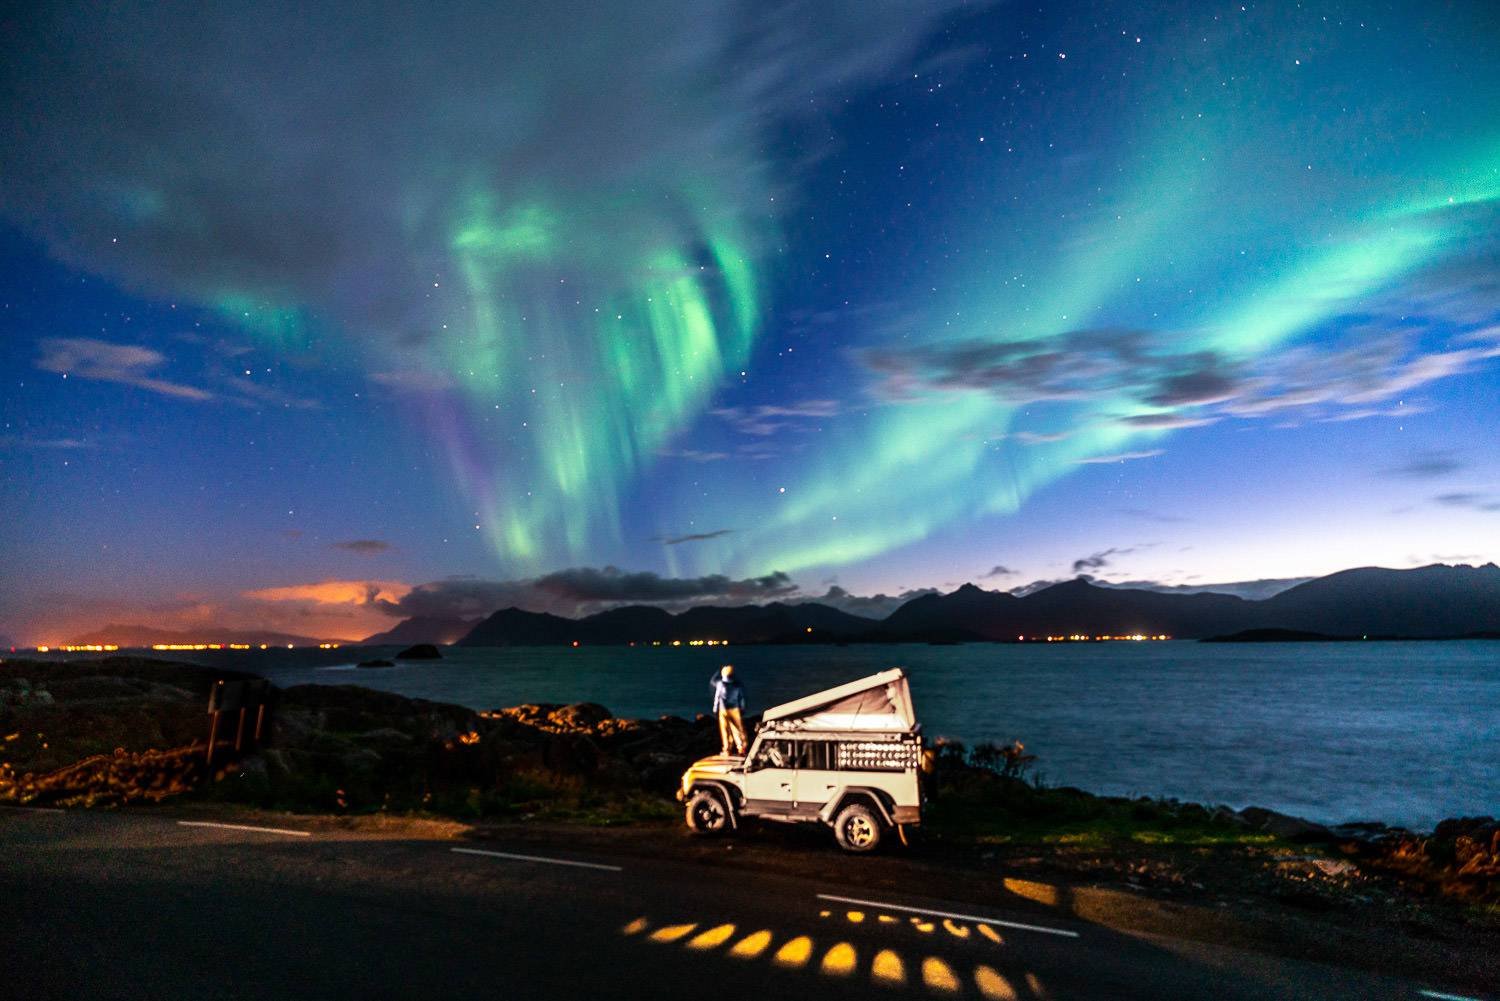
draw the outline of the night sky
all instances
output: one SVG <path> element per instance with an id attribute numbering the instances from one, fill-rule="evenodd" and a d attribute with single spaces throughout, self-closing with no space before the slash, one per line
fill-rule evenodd
<path id="1" fill-rule="evenodd" d="M 477 615 L 509 603 L 572 614 L 620 601 L 681 603 L 823 596 L 858 611 L 890 607 L 852 598 L 973 582 L 1000 589 L 1075 576 L 1176 585 L 1305 577 L 1349 567 L 1500 560 L 1500 14 L 1492 3 L 1057 5 L 754 3 L 538 4 L 528 11 L 274 5 L 86 10 L 37 5 L 5 14 L 0 109 L 0 636 L 51 643 L 112 620 L 190 629 L 212 622 L 356 638 L 413 613 Z"/>

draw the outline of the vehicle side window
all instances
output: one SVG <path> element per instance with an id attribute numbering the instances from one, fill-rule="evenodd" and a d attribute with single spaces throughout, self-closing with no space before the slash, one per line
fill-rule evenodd
<path id="1" fill-rule="evenodd" d="M 761 747 L 756 756 L 753 764 L 756 769 L 767 768 L 792 768 L 794 763 L 796 746 L 795 742 L 787 740 L 768 740 L 763 742 Z"/>
<path id="2" fill-rule="evenodd" d="M 809 770 L 832 770 L 837 768 L 836 757 L 833 742 L 816 740 L 800 741 L 797 762 L 799 768 Z"/>

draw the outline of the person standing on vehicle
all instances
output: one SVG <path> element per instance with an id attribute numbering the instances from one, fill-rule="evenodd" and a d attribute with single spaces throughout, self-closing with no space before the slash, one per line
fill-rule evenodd
<path id="1" fill-rule="evenodd" d="M 711 678 L 711 686 L 713 693 L 713 711 L 717 714 L 721 739 L 721 753 L 728 756 L 732 742 L 737 754 L 744 755 L 746 742 L 742 711 L 745 705 L 745 694 L 743 685 L 735 678 L 733 665 L 724 665 L 718 673 Z"/>

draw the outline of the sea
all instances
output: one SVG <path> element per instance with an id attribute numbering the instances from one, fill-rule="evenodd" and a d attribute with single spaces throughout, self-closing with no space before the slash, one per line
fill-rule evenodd
<path id="1" fill-rule="evenodd" d="M 1326 823 L 1371 821 L 1426 830 L 1445 817 L 1500 814 L 1500 641 L 1214 644 L 1184 641 L 1024 644 L 685 647 L 444 648 L 441 661 L 408 661 L 389 668 L 357 668 L 355 661 L 394 654 L 396 647 L 152 654 L 259 673 L 281 686 L 352 684 L 481 709 L 528 703 L 596 702 L 625 717 L 692 716 L 709 710 L 709 680 L 723 663 L 733 663 L 755 711 L 891 667 L 906 668 L 924 734 L 966 743 L 1020 741 L 1036 758 L 1032 775 L 1050 785 L 1070 785 L 1101 794 L 1160 797 L 1240 808 L 1256 805 Z"/>

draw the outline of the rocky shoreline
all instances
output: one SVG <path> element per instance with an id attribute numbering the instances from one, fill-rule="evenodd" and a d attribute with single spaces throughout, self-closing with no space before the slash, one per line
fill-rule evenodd
<path id="1" fill-rule="evenodd" d="M 525 705 L 483 712 L 352 686 L 295 686 L 276 692 L 266 746 L 239 757 L 225 753 L 211 770 L 206 763 L 207 697 L 215 682 L 234 673 L 130 657 L 66 663 L 0 661 L 0 804 L 98 807 L 158 802 L 181 796 L 268 809 L 337 814 L 428 813 L 474 822 L 555 821 L 592 824 L 677 824 L 679 807 L 670 796 L 686 764 L 718 747 L 712 719 L 620 720 L 600 705 Z M 1447 819 L 1429 833 L 1368 824 L 1328 827 L 1256 807 L 1237 811 L 1166 800 L 1101 797 L 1071 788 L 1039 788 L 1020 779 L 990 747 L 939 746 L 923 851 L 937 857 L 1038 869 L 1069 878 L 1108 882 L 1170 895 L 1262 894 L 1311 910 L 1368 902 L 1416 913 L 1436 901 L 1488 922 L 1500 914 L 1500 823 L 1489 817 Z"/>

